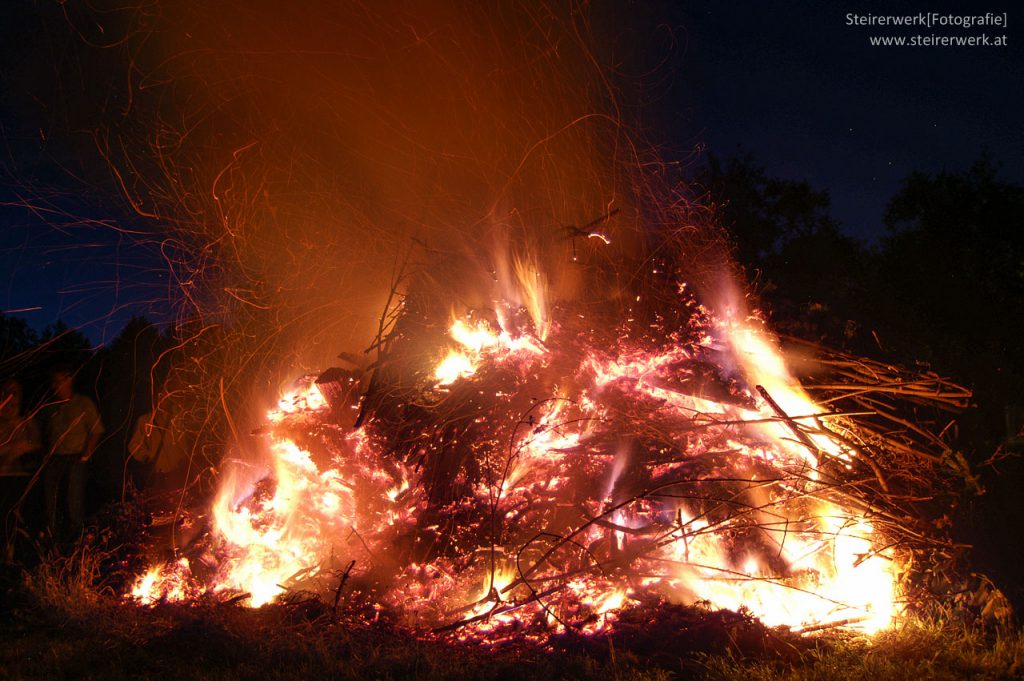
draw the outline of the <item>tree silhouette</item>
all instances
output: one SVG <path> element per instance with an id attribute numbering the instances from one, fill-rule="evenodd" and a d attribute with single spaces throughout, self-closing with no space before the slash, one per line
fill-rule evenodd
<path id="1" fill-rule="evenodd" d="M 906 179 L 899 193 L 890 201 L 885 218 L 889 233 L 882 245 L 879 270 L 882 279 L 890 288 L 889 302 L 878 310 L 895 346 L 914 349 L 921 357 L 973 386 L 985 417 L 996 430 L 1001 425 L 1003 405 L 1024 401 L 1024 344 L 1020 332 L 1020 322 L 1024 317 L 1024 241 L 1019 237 L 1024 218 L 1024 188 L 999 180 L 995 166 L 984 157 L 966 171 L 934 174 L 913 173 Z"/>
<path id="2" fill-rule="evenodd" d="M 924 364 L 974 388 L 979 408 L 967 419 L 974 450 L 988 453 L 1004 435 L 1004 406 L 1024 401 L 1024 346 L 1018 328 L 1024 316 L 1024 240 L 1018 236 L 1024 220 L 1024 188 L 1000 180 L 995 166 L 984 157 L 964 172 L 914 173 L 907 177 L 898 193 L 890 201 L 884 218 L 889 234 L 873 247 L 843 233 L 829 214 L 829 195 L 802 182 L 772 179 L 748 154 L 722 162 L 712 155 L 696 180 L 709 195 L 720 219 L 735 234 L 736 256 L 755 278 L 758 291 L 776 326 L 787 332 L 864 354 L 878 355 L 911 366 Z"/>
<path id="3" fill-rule="evenodd" d="M 718 218 L 733 234 L 735 256 L 757 282 L 762 301 L 772 314 L 774 320 L 784 331 L 842 346 L 865 345 L 864 338 L 870 338 L 860 321 L 866 318 L 872 295 L 868 274 L 873 266 L 873 255 L 863 243 L 843 233 L 829 213 L 831 202 L 828 192 L 813 188 L 807 182 L 770 178 L 748 153 L 723 161 L 712 154 L 697 176 L 696 183 L 707 192 Z"/>
<path id="4" fill-rule="evenodd" d="M 58 320 L 55 324 L 45 327 L 41 335 L 38 350 L 42 363 L 49 367 L 60 366 L 74 369 L 82 367 L 90 358 L 92 351 L 92 345 L 86 336 L 80 332 L 67 326 L 62 320 Z"/>
<path id="5" fill-rule="evenodd" d="M 769 177 L 764 169 L 756 163 L 749 153 L 723 160 L 710 153 L 705 165 L 698 171 L 695 181 L 714 203 L 717 217 L 734 235 L 736 255 L 740 262 L 749 265 L 760 264 L 768 256 L 779 251 L 789 241 L 809 237 L 821 232 L 835 232 L 836 225 L 828 213 L 831 203 L 827 192 L 812 188 L 807 182 L 786 180 Z"/>
<path id="6" fill-rule="evenodd" d="M 24 319 L 4 315 L 0 312 L 0 365 L 7 366 L 38 344 L 39 340 L 38 334 L 32 329 Z"/>

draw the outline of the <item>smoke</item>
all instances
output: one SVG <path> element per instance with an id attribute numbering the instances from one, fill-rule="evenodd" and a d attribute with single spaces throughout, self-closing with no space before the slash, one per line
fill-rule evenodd
<path id="1" fill-rule="evenodd" d="M 114 52 L 124 73 L 104 73 L 94 86 L 113 95 L 95 98 L 96 146 L 136 218 L 156 234 L 180 292 L 180 321 L 196 338 L 189 347 L 197 384 L 217 411 L 241 403 L 253 411 L 235 415 L 243 424 L 256 420 L 287 379 L 331 364 L 339 352 L 360 352 L 373 340 L 389 292 L 410 290 L 460 307 L 486 307 L 514 281 L 536 322 L 549 304 L 582 296 L 612 300 L 626 296 L 632 268 L 647 268 L 644 231 L 667 223 L 689 234 L 686 257 L 694 263 L 722 260 L 717 234 L 686 220 L 687 209 L 663 186 L 659 159 L 619 103 L 606 40 L 593 34 L 588 8 L 568 3 L 320 2 L 290 8 L 269 0 L 207 3 L 187 0 L 95 9 L 62 6 L 66 22 L 109 69 Z M 624 264 L 611 279 L 591 265 L 611 261 Z M 588 238 L 584 226 L 596 224 L 602 238 Z"/>
<path id="2" fill-rule="evenodd" d="M 319 366 L 340 350 L 359 350 L 372 337 L 396 263 L 408 258 L 412 269 L 427 269 L 434 280 L 468 279 L 493 266 L 498 235 L 519 247 L 529 246 L 568 262 L 570 246 L 566 228 L 605 213 L 621 199 L 613 148 L 623 135 L 618 121 L 606 112 L 611 99 L 571 14 L 510 3 L 490 7 L 412 3 L 335 3 L 300 12 L 282 11 L 278 2 L 167 6 L 165 50 L 160 66 L 139 84 L 173 88 L 173 98 L 160 100 L 160 120 L 176 122 L 173 143 L 154 140 L 173 175 L 187 166 L 204 222 L 190 226 L 217 254 L 223 305 L 273 308 L 275 333 L 287 335 L 297 361 Z"/>

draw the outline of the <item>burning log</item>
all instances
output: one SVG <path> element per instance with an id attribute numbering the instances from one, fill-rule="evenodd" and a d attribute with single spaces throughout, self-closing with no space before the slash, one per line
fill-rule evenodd
<path id="1" fill-rule="evenodd" d="M 361 386 L 362 372 L 355 369 L 344 369 L 337 367 L 332 367 L 319 375 L 314 383 L 320 393 L 330 406 L 336 420 L 343 423 L 346 418 L 346 409 L 350 415 L 358 408 L 362 393 Z"/>

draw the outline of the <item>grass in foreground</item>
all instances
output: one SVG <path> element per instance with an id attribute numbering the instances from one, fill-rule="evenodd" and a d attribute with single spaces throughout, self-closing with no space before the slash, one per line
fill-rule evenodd
<path id="1" fill-rule="evenodd" d="M 211 604 L 190 606 L 165 604 L 150 608 L 134 607 L 97 587 L 96 563 L 82 552 L 70 558 L 48 562 L 7 589 L 0 615 L 0 676 L 7 678 L 182 678 L 203 679 L 290 678 L 385 679 L 511 679 L 540 678 L 642 680 L 682 678 L 735 679 L 1011 679 L 1024 677 L 1024 637 L 1020 629 L 986 630 L 967 625 L 954 611 L 920 617 L 870 640 L 833 634 L 808 641 L 768 629 L 734 614 L 724 620 L 711 613 L 704 622 L 739 622 L 738 636 L 729 635 L 712 646 L 686 645 L 691 633 L 659 621 L 645 641 L 643 628 L 610 641 L 562 642 L 555 650 L 524 646 L 497 652 L 475 646 L 423 638 L 385 623 L 332 622 L 328 608 L 314 601 L 252 609 Z M 755 652 L 741 641 L 753 634 L 768 636 L 774 643 Z M 686 615 L 675 609 L 673 617 Z"/>
<path id="2" fill-rule="evenodd" d="M 1024 631 L 1006 628 L 989 631 L 967 625 L 954 612 L 945 615 L 935 614 L 911 619 L 894 630 L 883 632 L 869 639 L 853 638 L 835 640 L 804 654 L 797 663 L 786 664 L 771 660 L 751 661 L 727 655 L 704 658 L 705 676 L 710 679 L 743 679 L 754 681 L 782 679 L 809 681 L 832 679 L 882 680 L 1009 679 L 1024 678 Z"/>

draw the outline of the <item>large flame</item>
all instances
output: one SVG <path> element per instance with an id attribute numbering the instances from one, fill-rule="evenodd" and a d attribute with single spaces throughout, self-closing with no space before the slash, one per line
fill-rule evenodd
<path id="1" fill-rule="evenodd" d="M 828 494 L 835 481 L 827 465 L 847 466 L 855 454 L 824 424 L 826 411 L 812 400 L 788 371 L 774 339 L 757 318 L 734 313 L 710 320 L 696 344 L 668 343 L 654 349 L 629 346 L 591 349 L 518 426 L 499 473 L 478 479 L 462 506 L 485 509 L 480 534 L 459 536 L 458 555 L 438 553 L 397 565 L 394 547 L 424 524 L 429 504 L 424 497 L 421 469 L 397 461 L 362 428 L 353 430 L 330 424 L 329 407 L 312 381 L 285 396 L 269 414 L 263 445 L 270 464 L 266 470 L 240 465 L 228 474 L 214 505 L 215 532 L 223 555 L 210 590 L 250 594 L 250 605 L 266 604 L 291 589 L 326 588 L 343 564 L 354 559 L 363 576 L 385 568 L 390 576 L 376 594 L 381 602 L 423 622 L 465 621 L 465 632 L 489 633 L 510 623 L 543 620 L 552 628 L 563 626 L 564 613 L 583 613 L 581 630 L 595 632 L 614 620 L 615 612 L 650 593 L 681 602 L 706 601 L 717 607 L 748 610 L 769 624 L 808 629 L 841 625 L 871 633 L 890 626 L 899 613 L 895 560 L 862 510 L 847 507 Z M 544 304 L 523 300 L 534 327 L 510 329 L 479 319 L 454 317 L 428 388 L 444 393 L 476 384 L 484 367 L 516 376 L 545 371 L 559 341 L 559 330 Z M 683 489 L 709 480 L 687 478 L 685 459 L 640 461 L 627 441 L 602 451 L 607 456 L 579 458 L 612 415 L 615 397 L 652 405 L 667 423 L 687 424 L 685 451 L 702 452 L 715 448 L 717 478 L 728 481 L 731 496 L 694 501 Z M 567 546 L 584 547 L 603 568 L 576 567 L 558 575 L 547 551 L 519 527 L 540 499 L 555 500 L 545 519 L 559 524 Z M 143 603 L 195 595 L 186 563 L 177 561 L 143 575 L 131 593 Z M 668 379 L 705 353 L 718 358 L 733 385 L 730 398 L 679 389 Z M 651 489 L 629 489 L 632 474 L 643 464 L 656 472 Z"/>

